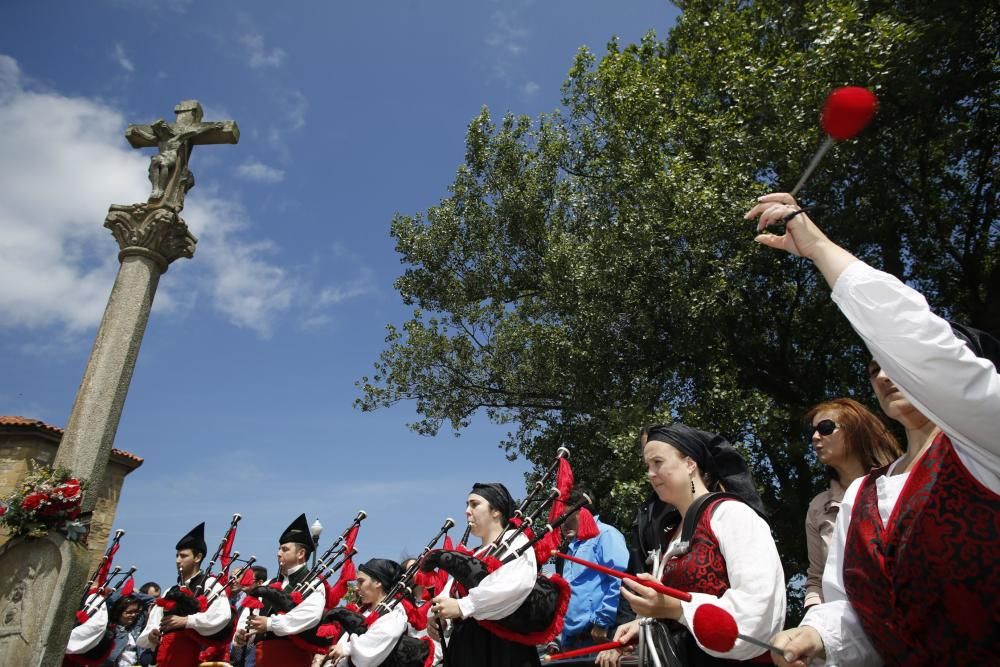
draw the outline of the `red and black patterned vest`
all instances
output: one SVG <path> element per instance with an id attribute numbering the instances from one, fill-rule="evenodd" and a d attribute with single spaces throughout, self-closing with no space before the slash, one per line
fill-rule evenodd
<path id="1" fill-rule="evenodd" d="M 721 503 L 729 501 L 741 502 L 731 498 L 719 498 L 708 503 L 698 520 L 697 526 L 692 534 L 688 553 L 669 560 L 665 565 L 661 581 L 666 585 L 684 591 L 702 593 L 720 597 L 730 588 L 727 566 L 717 539 L 711 527 L 711 518 L 714 512 Z M 718 665 L 741 664 L 741 661 L 726 660 L 709 656 L 701 651 L 691 637 L 688 651 L 698 651 L 690 657 L 693 664 L 702 665 Z M 745 663 L 771 663 L 770 654 L 765 652 Z"/>
<path id="2" fill-rule="evenodd" d="M 855 502 L 845 547 L 844 578 L 847 595 L 875 649 L 888 665 L 995 664 L 1000 651 L 1000 584 L 997 558 L 1000 545 L 1000 497 L 977 481 L 961 463 L 948 437 L 941 433 L 911 471 L 891 515 L 888 529 L 883 526 L 878 509 L 876 481 L 888 468 L 872 471 L 862 483 Z"/>
<path id="3" fill-rule="evenodd" d="M 730 588 L 726 563 L 710 524 L 712 515 L 719 504 L 727 499 L 721 499 L 710 503 L 700 517 L 690 540 L 690 549 L 688 553 L 668 561 L 663 570 L 662 582 L 667 585 L 684 591 L 704 593 L 719 597 Z"/>

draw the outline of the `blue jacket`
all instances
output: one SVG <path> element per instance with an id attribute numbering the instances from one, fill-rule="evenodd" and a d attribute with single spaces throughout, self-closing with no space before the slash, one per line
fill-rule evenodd
<path id="1" fill-rule="evenodd" d="M 562 638 L 564 643 L 568 638 L 589 632 L 591 625 L 610 629 L 615 623 L 620 594 L 620 580 L 600 573 L 594 570 L 567 560 L 562 575 L 571 586 L 572 594 L 565 618 Z M 597 537 L 583 541 L 575 540 L 569 544 L 567 551 L 571 555 L 622 571 L 628 569 L 629 553 L 622 533 L 612 526 L 603 523 L 594 517 L 600 533 Z"/>

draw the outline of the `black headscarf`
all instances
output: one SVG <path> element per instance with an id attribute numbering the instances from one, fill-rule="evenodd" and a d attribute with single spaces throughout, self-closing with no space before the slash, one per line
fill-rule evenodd
<path id="1" fill-rule="evenodd" d="M 391 588 L 399 578 L 402 572 L 401 566 L 396 562 L 388 559 L 374 558 L 361 565 L 358 569 L 382 584 L 384 590 Z"/>
<path id="2" fill-rule="evenodd" d="M 649 429 L 647 442 L 655 440 L 669 444 L 694 460 L 702 471 L 720 483 L 725 490 L 738 496 L 761 515 L 766 515 L 762 501 L 757 492 L 749 469 L 745 461 L 726 439 L 719 435 L 695 429 L 679 423 L 655 426 Z"/>
<path id="3" fill-rule="evenodd" d="M 515 509 L 515 504 L 511 495 L 505 486 L 500 483 L 477 483 L 473 485 L 471 492 L 481 496 L 489 503 L 491 507 L 502 513 L 502 522 L 506 522 L 513 514 Z"/>
<path id="4" fill-rule="evenodd" d="M 949 322 L 955 335 L 964 341 L 969 348 L 978 356 L 990 360 L 996 370 L 1000 371 L 1000 341 L 987 332 L 956 322 Z"/>

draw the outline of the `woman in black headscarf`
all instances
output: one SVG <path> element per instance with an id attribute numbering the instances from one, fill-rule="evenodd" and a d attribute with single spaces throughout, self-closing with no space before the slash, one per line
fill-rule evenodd
<path id="1" fill-rule="evenodd" d="M 678 424 L 652 426 L 644 430 L 641 445 L 648 478 L 659 500 L 678 510 L 680 523 L 664 533 L 660 547 L 665 551 L 659 566 L 662 584 L 692 593 L 691 602 L 681 602 L 634 582 L 623 581 L 622 596 L 640 616 L 666 621 L 683 665 L 712 665 L 732 661 L 771 662 L 765 650 L 739 639 L 730 651 L 722 653 L 706 649 L 689 630 L 697 607 L 707 603 L 726 609 L 734 618 L 741 633 L 765 641 L 783 626 L 785 609 L 785 584 L 781 563 L 767 522 L 762 518 L 763 508 L 744 460 L 723 437 Z M 618 628 L 614 640 L 630 643 L 640 630 L 638 620 Z M 598 657 L 599 666 L 617 665 L 621 653 L 607 650 Z M 687 549 L 679 545 L 686 517 L 693 527 Z M 640 578 L 654 578 L 644 573 Z"/>
<path id="2" fill-rule="evenodd" d="M 360 613 L 366 618 L 367 630 L 362 633 L 345 630 L 328 655 L 335 665 L 351 665 L 355 667 L 376 667 L 386 662 L 409 627 L 405 603 L 396 605 L 392 610 L 377 617 L 372 622 L 369 615 L 374 613 L 376 606 L 401 576 L 402 570 L 398 563 L 390 559 L 372 558 L 358 568 L 357 589 L 360 605 Z"/>
<path id="3" fill-rule="evenodd" d="M 537 648 L 496 635 L 477 622 L 504 619 L 519 608 L 531 592 L 537 578 L 537 568 L 533 550 L 528 549 L 524 554 L 489 574 L 465 596 L 459 599 L 442 596 L 434 599 L 428 630 L 432 637 L 439 639 L 436 618 L 454 623 L 447 650 L 447 664 L 451 667 L 530 667 L 540 665 Z M 476 483 L 468 496 L 465 513 L 472 535 L 481 539 L 481 545 L 473 554 L 483 554 L 500 534 L 515 509 L 514 501 L 504 485 L 497 483 Z M 514 540 L 512 550 L 526 543 L 528 539 L 521 535 Z"/>

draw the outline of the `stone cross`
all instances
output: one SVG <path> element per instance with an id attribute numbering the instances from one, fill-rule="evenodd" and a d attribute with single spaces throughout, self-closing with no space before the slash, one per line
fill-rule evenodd
<path id="1" fill-rule="evenodd" d="M 128 205 L 112 205 L 105 221 L 119 245 L 121 264 L 57 453 L 55 466 L 68 468 L 76 477 L 90 481 L 90 487 L 84 497 L 84 516 L 94 508 L 117 429 L 160 275 L 179 257 L 193 257 L 196 240 L 179 214 L 187 191 L 195 184 L 188 166 L 194 144 L 238 143 L 239 131 L 235 121 L 202 122 L 202 107 L 191 99 L 175 106 L 176 123 L 167 123 L 161 119 L 149 125 L 130 125 L 125 136 L 134 148 L 155 147 L 159 150 L 151 159 L 150 176 L 153 190 L 147 202 Z M 44 667 L 62 665 L 64 652 L 88 578 L 89 554 L 81 544 L 67 541 L 61 534 L 51 533 L 48 537 L 33 541 L 17 538 L 0 548 L 0 573 L 22 561 L 39 564 L 27 585 L 39 593 L 32 601 L 32 621 L 23 620 L 20 636 L 25 647 L 23 660 L 7 654 L 3 663 Z M 0 608 L 5 594 L 0 590 Z"/>
<path id="2" fill-rule="evenodd" d="M 194 184 L 194 178 L 187 166 L 194 145 L 217 144 L 237 144 L 239 139 L 239 129 L 234 121 L 202 122 L 203 110 L 197 100 L 184 100 L 175 107 L 176 122 L 171 124 L 162 119 L 148 125 L 131 125 L 127 128 L 126 137 L 133 148 L 156 147 L 159 152 L 152 156 L 148 175 L 153 188 L 148 202 L 158 202 L 178 212 L 183 208 L 184 195 Z"/>

